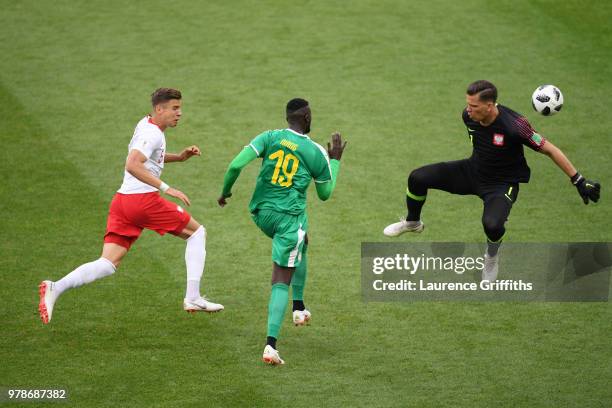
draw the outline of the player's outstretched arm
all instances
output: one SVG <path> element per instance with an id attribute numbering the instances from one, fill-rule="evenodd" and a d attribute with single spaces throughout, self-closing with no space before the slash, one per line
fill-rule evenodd
<path id="1" fill-rule="evenodd" d="M 173 153 L 166 153 L 164 157 L 164 163 L 178 162 L 182 162 L 187 160 L 195 155 L 196 156 L 201 156 L 201 151 L 197 145 L 193 145 L 186 148 L 179 154 Z"/>
<path id="2" fill-rule="evenodd" d="M 257 155 L 253 149 L 247 146 L 232 160 L 225 174 L 223 188 L 221 195 L 218 199 L 218 204 L 223 208 L 227 203 L 226 199 L 232 196 L 231 190 L 234 184 L 241 172 L 243 168 L 257 157 Z"/>
<path id="3" fill-rule="evenodd" d="M 325 201 L 329 199 L 335 187 L 340 165 L 340 160 L 342 156 L 344 148 L 346 147 L 347 142 L 343 143 L 341 135 L 336 132 L 332 136 L 332 141 L 327 146 L 330 159 L 331 177 L 331 181 L 324 183 L 316 183 L 317 196 L 323 201 Z"/>
<path id="4" fill-rule="evenodd" d="M 583 200 L 584 204 L 588 204 L 589 200 L 595 202 L 599 201 L 600 195 L 600 183 L 588 180 L 581 175 L 561 150 L 557 147 L 547 140 L 540 150 L 540 152 L 550 157 L 555 163 L 570 179 L 572 183 L 576 187 L 579 194 Z"/>
<path id="5" fill-rule="evenodd" d="M 190 206 L 190 199 L 181 191 L 173 188 L 164 183 L 158 178 L 152 175 L 146 168 L 144 164 L 148 158 L 143 153 L 136 149 L 132 149 L 129 153 L 126 162 L 125 169 L 131 174 L 139 180 L 147 184 L 164 192 L 168 195 L 180 199 L 185 205 Z"/>
<path id="6" fill-rule="evenodd" d="M 548 140 L 546 141 L 539 151 L 544 154 L 551 158 L 551 159 L 568 177 L 572 177 L 576 173 L 576 169 L 562 151 Z"/>

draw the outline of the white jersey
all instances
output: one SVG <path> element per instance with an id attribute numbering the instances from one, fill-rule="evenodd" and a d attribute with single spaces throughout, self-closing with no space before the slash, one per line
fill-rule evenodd
<path id="1" fill-rule="evenodd" d="M 147 160 L 144 164 L 145 168 L 155 177 L 160 178 L 164 165 L 164 159 L 166 147 L 165 135 L 158 126 L 153 123 L 150 116 L 147 116 L 138 122 L 128 148 L 128 155 L 131 150 L 136 149 L 146 156 Z M 122 194 L 135 194 L 153 192 L 158 191 L 158 189 L 140 181 L 126 170 L 124 174 L 123 182 L 118 192 Z"/>

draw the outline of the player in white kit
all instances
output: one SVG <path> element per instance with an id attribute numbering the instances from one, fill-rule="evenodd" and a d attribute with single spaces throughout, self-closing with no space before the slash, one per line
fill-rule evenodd
<path id="1" fill-rule="evenodd" d="M 47 324 L 51 319 L 54 305 L 59 296 L 65 291 L 113 274 L 121 261 L 144 228 L 153 230 L 162 235 L 170 233 L 186 240 L 185 258 L 187 269 L 187 285 L 183 308 L 189 312 L 203 311 L 212 312 L 223 310 L 223 306 L 209 301 L 200 295 L 200 282 L 204 269 L 206 253 L 205 246 L 206 230 L 180 206 L 161 197 L 159 192 L 180 199 L 187 207 L 191 203 L 185 194 L 161 181 L 160 177 L 165 163 L 183 161 L 201 153 L 196 145 L 184 149 L 180 154 L 166 153 L 164 129 L 176 126 L 181 116 L 181 91 L 169 88 L 159 88 L 152 95 L 153 113 L 140 120 L 130 143 L 126 163 L 123 183 L 111 202 L 101 258 L 94 261 L 83 264 L 56 282 L 48 280 L 42 281 L 39 286 L 39 313 L 43 323 Z"/>

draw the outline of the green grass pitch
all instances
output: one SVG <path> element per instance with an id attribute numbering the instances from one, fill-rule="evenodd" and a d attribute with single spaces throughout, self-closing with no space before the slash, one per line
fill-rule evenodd
<path id="1" fill-rule="evenodd" d="M 526 151 L 533 181 L 523 186 L 506 228 L 508 242 L 612 241 L 611 169 L 612 9 L 611 2 L 522 0 L 512 1 L 265 1 L 149 2 L 0 1 L 0 138 L 2 145 L 0 196 L 0 387 L 67 388 L 71 407 L 349 406 L 446 407 L 602 407 L 612 405 L 611 306 L 607 303 L 362 303 L 360 292 L 360 242 L 386 240 L 381 229 L 404 213 L 405 180 L 410 170 L 426 163 L 467 157 L 471 149 L 460 118 L 467 83 L 489 78 L 500 90 L 499 102 L 526 114 L 536 128 L 560 147 L 585 175 L 603 182 L 602 202 L 585 207 L 565 177 L 547 157 Z M 278 347 L 288 364 L 278 369 L 260 363 L 265 333 L 271 264 L 269 240 L 251 222 L 247 208 L 258 166 L 252 163 L 241 175 L 228 208 L 215 206 L 226 166 L 243 145 L 262 130 L 284 127 L 283 104 L 296 95 L 310 100 L 313 111 L 312 137 L 322 144 L 337 129 L 349 140 L 334 197 L 322 204 L 311 190 L 309 205 L 311 236 L 306 302 L 314 314 L 311 327 L 293 328 L 286 319 Z M 164 180 L 186 192 L 192 200 L 191 213 L 207 227 L 209 237 L 204 292 L 227 307 L 223 314 L 189 316 L 180 309 L 184 288 L 184 242 L 145 232 L 114 276 L 65 294 L 56 305 L 52 323 L 44 328 L 37 315 L 37 283 L 44 278 L 56 279 L 99 255 L 109 202 L 121 181 L 127 146 L 136 123 L 148 110 L 148 95 L 159 86 L 178 87 L 184 94 L 183 119 L 178 128 L 166 132 L 170 152 L 194 143 L 202 148 L 203 156 L 182 164 L 167 164 Z M 479 199 L 432 192 L 424 209 L 425 233 L 401 240 L 482 242 Z M 542 83 L 554 83 L 564 92 L 566 107 L 554 118 L 538 117 L 530 107 L 531 92 Z"/>

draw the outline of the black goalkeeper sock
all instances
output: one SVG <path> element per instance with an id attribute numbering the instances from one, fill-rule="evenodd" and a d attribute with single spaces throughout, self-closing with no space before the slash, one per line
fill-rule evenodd
<path id="1" fill-rule="evenodd" d="M 266 345 L 270 345 L 272 348 L 276 349 L 276 343 L 277 339 L 275 337 L 267 336 L 267 340 Z"/>
<path id="2" fill-rule="evenodd" d="M 305 310 L 305 306 L 303 302 L 303 300 L 293 300 L 293 311 L 301 311 Z"/>
<path id="3" fill-rule="evenodd" d="M 405 221 L 420 221 L 421 210 L 425 202 L 428 188 L 430 183 L 428 181 L 431 177 L 425 168 L 420 168 L 411 172 L 408 178 L 406 193 L 406 202 L 408 213 Z"/>
<path id="4" fill-rule="evenodd" d="M 425 200 L 419 201 L 414 199 L 408 196 L 407 195 L 406 201 L 408 212 L 406 219 L 406 221 L 419 221 L 421 214 L 421 210 L 424 204 Z"/>
<path id="5" fill-rule="evenodd" d="M 499 248 L 501 244 L 501 240 L 497 242 L 492 242 L 489 240 L 487 240 L 487 252 L 489 256 L 493 257 L 497 255 Z"/>

